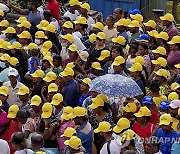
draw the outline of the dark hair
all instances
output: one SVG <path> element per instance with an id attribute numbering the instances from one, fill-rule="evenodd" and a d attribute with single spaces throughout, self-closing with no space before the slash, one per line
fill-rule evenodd
<path id="1" fill-rule="evenodd" d="M 134 44 L 130 44 L 130 47 L 129 52 L 132 48 L 133 49 L 136 51 L 134 52 L 138 52 L 138 46 Z"/>
<path id="2" fill-rule="evenodd" d="M 34 5 L 37 9 L 38 7 L 38 2 L 35 0 L 29 0 L 30 4 L 31 2 L 33 6 Z"/>
<path id="3" fill-rule="evenodd" d="M 26 110 L 19 110 L 17 113 L 16 117 L 19 118 L 24 118 L 22 119 L 29 118 L 30 117 L 30 113 Z"/>
<path id="4" fill-rule="evenodd" d="M 140 41 L 139 46 L 141 46 L 145 49 L 148 49 L 148 44 L 143 42 L 141 42 Z"/>
<path id="5" fill-rule="evenodd" d="M 88 29 L 88 25 L 86 24 L 81 24 L 82 30 L 84 31 L 87 27 Z"/>
<path id="6" fill-rule="evenodd" d="M 37 56 L 39 53 L 39 49 L 32 49 L 30 53 L 32 57 L 33 56 Z"/>
<path id="7" fill-rule="evenodd" d="M 14 145 L 18 145 L 23 149 L 25 149 L 27 146 L 25 140 L 25 135 L 21 132 L 16 132 L 12 134 L 11 143 L 16 144 Z"/>
<path id="8" fill-rule="evenodd" d="M 128 15 L 128 11 L 124 11 L 123 14 L 125 19 L 127 19 Z"/>
<path id="9" fill-rule="evenodd" d="M 55 59 L 60 62 L 62 61 L 62 60 L 61 56 L 56 55 L 52 58 Z"/>
<path id="10" fill-rule="evenodd" d="M 45 10 L 43 14 L 45 17 L 52 17 L 53 16 L 50 10 Z"/>
<path id="11" fill-rule="evenodd" d="M 111 15 L 110 15 L 106 18 L 111 18 L 111 20 L 114 24 L 115 20 L 115 17 Z"/>
<path id="12" fill-rule="evenodd" d="M 38 134 L 34 134 L 31 138 L 31 143 L 37 146 L 44 146 L 44 137 L 40 134 L 36 133 Z"/>
<path id="13" fill-rule="evenodd" d="M 155 91 L 159 91 L 160 87 L 160 84 L 158 80 L 152 80 L 150 83 L 150 90 Z"/>
<path id="14" fill-rule="evenodd" d="M 113 47 L 112 45 L 111 51 L 111 53 L 113 49 L 114 50 L 115 49 L 120 55 L 120 56 L 124 57 L 124 55 L 122 47 L 119 45 L 114 45 Z"/>
<path id="15" fill-rule="evenodd" d="M 68 17 L 64 16 L 61 18 L 61 20 L 70 21 L 72 20 Z"/>
<path id="16" fill-rule="evenodd" d="M 126 154 L 135 154 L 137 153 L 133 150 L 127 150 L 123 153 Z"/>
<path id="17" fill-rule="evenodd" d="M 115 10 L 119 11 L 119 14 L 123 14 L 123 10 L 120 8 L 116 8 Z"/>
<path id="18" fill-rule="evenodd" d="M 147 144 L 151 144 L 159 149 L 160 149 L 160 144 L 159 140 L 156 136 L 152 136 L 150 137 L 149 138 Z"/>

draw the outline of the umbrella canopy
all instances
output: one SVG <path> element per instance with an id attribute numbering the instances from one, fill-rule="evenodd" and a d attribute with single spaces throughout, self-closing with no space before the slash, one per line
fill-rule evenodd
<path id="1" fill-rule="evenodd" d="M 91 90 L 96 92 L 101 93 L 107 96 L 116 97 L 125 97 L 132 98 L 139 95 L 143 94 L 140 88 L 136 83 L 134 80 L 129 77 L 125 77 L 121 75 L 111 74 L 108 74 L 98 77 L 91 81 L 91 83 L 89 85 Z"/>

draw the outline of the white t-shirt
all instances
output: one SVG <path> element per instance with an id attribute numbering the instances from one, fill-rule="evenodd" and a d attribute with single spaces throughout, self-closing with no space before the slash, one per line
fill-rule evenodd
<path id="1" fill-rule="evenodd" d="M 80 39 L 82 38 L 82 34 L 78 31 L 77 31 L 72 34 Z"/>
<path id="2" fill-rule="evenodd" d="M 60 55 L 62 59 L 63 62 L 64 60 L 69 58 L 68 52 L 66 48 L 67 47 L 62 47 L 62 51 L 61 49 Z"/>
<path id="3" fill-rule="evenodd" d="M 35 153 L 31 150 L 29 149 L 25 149 L 23 150 L 17 151 L 13 154 L 33 154 Z"/>
<path id="4" fill-rule="evenodd" d="M 74 38 L 74 43 L 78 48 L 78 50 L 85 50 L 86 48 L 82 42 L 78 37 L 73 34 L 72 34 Z"/>
<path id="5" fill-rule="evenodd" d="M 88 27 L 87 30 L 89 33 L 92 29 L 92 24 L 96 23 L 95 22 L 93 18 L 89 16 L 89 18 L 87 20 Z"/>
<path id="6" fill-rule="evenodd" d="M 7 141 L 0 139 L 0 146 L 1 144 L 0 150 L 0 154 L 10 154 L 10 149 L 8 144 Z"/>
<path id="7" fill-rule="evenodd" d="M 76 9 L 74 14 L 73 14 L 68 11 L 64 14 L 64 17 L 68 17 L 73 21 L 75 21 L 78 16 L 79 16 L 79 13 Z"/>
<path id="8" fill-rule="evenodd" d="M 37 9 L 40 13 L 41 18 L 43 21 L 44 17 L 44 13 L 43 6 L 42 5 L 37 8 Z"/>
<path id="9" fill-rule="evenodd" d="M 121 150 L 121 144 L 118 139 L 119 138 L 117 138 L 113 139 L 110 143 L 109 148 L 110 146 L 110 153 L 113 154 L 120 154 Z M 108 154 L 107 143 L 108 145 L 107 141 L 103 146 L 101 150 L 100 149 L 100 154 Z"/>

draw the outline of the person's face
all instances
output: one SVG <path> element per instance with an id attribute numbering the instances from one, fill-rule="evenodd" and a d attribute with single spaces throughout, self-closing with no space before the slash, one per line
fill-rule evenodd
<path id="1" fill-rule="evenodd" d="M 99 76 L 100 72 L 100 70 L 94 69 L 93 68 L 92 72 L 94 75 Z"/>
<path id="2" fill-rule="evenodd" d="M 58 92 L 50 92 L 49 95 L 49 99 L 52 100 L 53 96 Z"/>
<path id="3" fill-rule="evenodd" d="M 24 95 L 19 95 L 19 99 L 23 102 L 27 100 L 28 96 L 28 94 Z"/>
<path id="4" fill-rule="evenodd" d="M 114 66 L 113 64 L 113 68 L 116 73 L 120 73 L 122 70 L 122 66 L 121 65 L 117 66 Z"/>
<path id="5" fill-rule="evenodd" d="M 56 59 L 53 59 L 53 64 L 55 67 L 59 67 L 61 63 L 61 62 Z"/>
<path id="6" fill-rule="evenodd" d="M 81 82 L 80 86 L 80 90 L 81 92 L 89 90 L 89 86 L 86 84 L 82 82 Z"/>
<path id="7" fill-rule="evenodd" d="M 102 40 L 98 38 L 97 39 L 97 43 L 96 41 L 97 45 L 102 46 L 104 45 L 104 40 Z"/>
<path id="8" fill-rule="evenodd" d="M 157 53 L 153 53 L 155 60 L 157 60 L 161 55 Z"/>
<path id="9" fill-rule="evenodd" d="M 80 10 L 80 14 L 86 14 L 87 12 L 87 10 L 82 8 L 78 9 Z"/>
<path id="10" fill-rule="evenodd" d="M 123 26 L 117 26 L 117 31 L 120 32 L 124 32 L 125 31 L 125 27 Z"/>
<path id="11" fill-rule="evenodd" d="M 170 44 L 170 49 L 174 51 L 177 51 L 178 50 L 178 46 L 174 44 L 172 44 L 171 46 Z"/>
<path id="12" fill-rule="evenodd" d="M 146 32 L 154 30 L 153 29 L 153 28 L 149 26 L 145 26 L 145 30 Z"/>
<path id="13" fill-rule="evenodd" d="M 75 24 L 75 30 L 78 31 L 82 28 L 81 27 L 80 24 Z"/>
<path id="14" fill-rule="evenodd" d="M 50 64 L 49 61 L 43 61 L 42 64 L 42 69 L 45 70 L 49 68 L 50 68 Z"/>
<path id="15" fill-rule="evenodd" d="M 131 56 L 131 58 L 135 58 L 136 56 L 136 50 L 132 48 L 131 48 L 129 52 Z"/>
<path id="16" fill-rule="evenodd" d="M 143 117 L 138 117 L 137 119 L 139 123 L 143 123 L 145 120 L 145 118 Z"/>
<path id="17" fill-rule="evenodd" d="M 99 110 L 99 107 L 98 107 L 94 109 L 93 108 L 93 113 L 96 114 L 98 114 Z"/>
<path id="18" fill-rule="evenodd" d="M 28 6 L 27 4 L 29 10 L 32 11 L 34 6 L 33 5 L 31 2 L 28 2 Z"/>
<path id="19" fill-rule="evenodd" d="M 34 84 L 38 83 L 41 79 L 37 77 L 33 77 L 33 81 L 32 79 L 33 83 Z"/>
<path id="20" fill-rule="evenodd" d="M 145 53 L 145 49 L 141 46 L 139 46 L 138 49 L 138 54 L 142 55 L 142 57 Z"/>
<path id="21" fill-rule="evenodd" d="M 130 75 L 133 79 L 134 78 L 138 75 L 137 72 L 131 72 L 130 70 Z"/>
<path id="22" fill-rule="evenodd" d="M 107 17 L 106 22 L 107 27 L 108 26 L 112 26 L 113 24 L 113 23 L 110 17 Z"/>
<path id="23" fill-rule="evenodd" d="M 134 27 L 130 27 L 129 29 L 130 33 L 134 33 L 135 32 L 135 28 Z"/>
<path id="24" fill-rule="evenodd" d="M 27 118 L 18 118 L 18 120 L 19 120 L 21 124 L 25 124 L 27 120 Z"/>
<path id="25" fill-rule="evenodd" d="M 163 83 L 164 79 L 163 77 L 156 75 L 155 76 L 155 80 L 158 80 L 160 82 L 158 83 Z"/>
<path id="26" fill-rule="evenodd" d="M 70 58 L 75 58 L 76 56 L 76 52 L 68 50 L 68 54 Z"/>
<path id="27" fill-rule="evenodd" d="M 167 26 L 171 23 L 169 21 L 165 20 L 163 20 L 163 26 Z"/>
<path id="28" fill-rule="evenodd" d="M 41 110 L 41 106 L 40 105 L 38 106 L 33 105 L 31 106 L 35 113 L 39 112 Z"/>
<path id="29" fill-rule="evenodd" d="M 6 101 L 8 96 L 6 96 L 2 94 L 0 94 L 0 99 L 2 102 L 3 103 Z"/>
<path id="30" fill-rule="evenodd" d="M 0 31 L 2 31 L 6 29 L 6 27 L 4 27 L 0 26 Z M 1 22 L 1 18 L 0 20 Z M 1 17 L 1 16 L 0 15 L 0 17 Z"/>
<path id="31" fill-rule="evenodd" d="M 16 54 L 16 50 L 15 49 L 11 49 L 10 51 L 14 56 Z"/>
<path id="32" fill-rule="evenodd" d="M 90 91 L 90 92 L 92 96 L 92 98 L 95 98 L 98 94 L 98 93 L 94 91 Z"/>
<path id="33" fill-rule="evenodd" d="M 123 110 L 123 117 L 129 118 L 133 115 L 131 114 L 133 113 L 127 112 Z"/>
<path id="34" fill-rule="evenodd" d="M 120 14 L 120 11 L 116 9 L 115 10 L 113 14 L 116 20 L 121 18 L 122 16 L 122 14 Z"/>
<path id="35" fill-rule="evenodd" d="M 79 119 L 80 118 L 76 117 L 73 119 L 75 123 L 75 125 L 79 125 L 80 124 Z"/>
<path id="36" fill-rule="evenodd" d="M 22 44 L 25 44 L 27 39 L 21 38 L 19 38 L 19 42 Z"/>
<path id="37" fill-rule="evenodd" d="M 175 109 L 171 108 L 169 109 L 171 110 L 169 110 L 172 117 L 176 117 L 178 114 L 178 108 Z"/>
<path id="38" fill-rule="evenodd" d="M 64 27 L 63 28 L 64 32 L 67 34 L 71 34 L 72 33 L 72 29 Z"/>
<path id="39" fill-rule="evenodd" d="M 159 46 L 160 45 L 162 41 L 159 37 L 158 39 L 157 37 L 156 42 Z"/>
<path id="40" fill-rule="evenodd" d="M 13 83 L 17 81 L 17 76 L 10 75 L 8 78 L 10 79 L 10 82 L 14 82 Z"/>
<path id="41" fill-rule="evenodd" d="M 171 130 L 171 126 L 172 124 L 168 125 L 161 125 L 161 129 L 162 128 L 164 132 L 169 132 Z"/>
<path id="42" fill-rule="evenodd" d="M 156 147 L 152 146 L 154 145 L 150 143 L 146 145 L 145 152 L 148 154 L 152 154 L 156 153 Z"/>
<path id="43" fill-rule="evenodd" d="M 112 58 L 115 59 L 118 55 L 119 57 L 119 54 L 116 49 L 113 49 L 111 55 L 112 53 Z"/>
<path id="44" fill-rule="evenodd" d="M 13 34 L 9 33 L 4 34 L 7 36 L 5 37 L 9 39 L 13 36 L 11 35 Z"/>

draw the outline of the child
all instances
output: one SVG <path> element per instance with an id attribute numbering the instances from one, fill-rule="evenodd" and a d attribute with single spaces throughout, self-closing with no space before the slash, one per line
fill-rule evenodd
<path id="1" fill-rule="evenodd" d="M 29 73 L 32 74 L 38 69 L 40 65 L 39 50 L 38 49 L 35 49 L 31 50 L 31 56 L 29 60 L 29 66 L 30 68 Z"/>
<path id="2" fill-rule="evenodd" d="M 62 58 L 59 56 L 57 55 L 53 57 L 53 63 L 54 67 L 53 68 L 53 72 L 57 75 L 58 75 L 63 71 L 62 64 Z"/>

